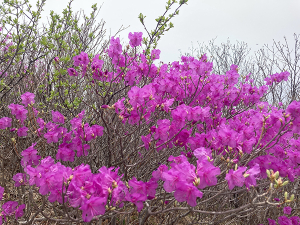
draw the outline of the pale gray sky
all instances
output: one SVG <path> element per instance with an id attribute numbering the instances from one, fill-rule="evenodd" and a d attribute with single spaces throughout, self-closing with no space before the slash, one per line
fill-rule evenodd
<path id="1" fill-rule="evenodd" d="M 293 44 L 293 33 L 300 34 L 300 0 L 189 0 L 187 5 L 182 6 L 179 15 L 173 18 L 174 27 L 163 36 L 159 42 L 158 47 L 161 51 L 161 61 L 167 62 L 171 62 L 179 59 L 180 54 L 179 49 L 183 52 L 188 52 L 193 42 L 196 47 L 198 42 L 207 42 L 217 36 L 216 43 L 226 42 L 228 38 L 234 44 L 236 40 L 246 42 L 252 50 L 256 50 L 264 44 L 272 44 L 273 40 L 282 41 L 285 35 Z M 74 0 L 73 4 L 73 12 L 82 9 L 87 13 L 91 13 L 91 5 L 95 3 L 99 6 L 102 5 L 98 18 L 99 22 L 102 18 L 106 23 L 107 34 L 111 32 L 112 36 L 121 26 L 131 26 L 126 30 L 119 35 L 124 41 L 128 41 L 128 32 L 143 32 L 144 36 L 146 33 L 138 18 L 139 12 L 147 16 L 145 20 L 146 25 L 149 30 L 154 29 L 156 24 L 155 19 L 165 11 L 166 0 Z M 60 14 L 67 5 L 68 0 L 47 0 L 46 3 L 43 20 L 49 13 L 51 9 Z M 37 0 L 30 0 L 30 4 L 34 4 Z"/>

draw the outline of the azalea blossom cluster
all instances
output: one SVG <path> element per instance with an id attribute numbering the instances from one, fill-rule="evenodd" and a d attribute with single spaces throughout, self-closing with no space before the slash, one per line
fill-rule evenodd
<path id="1" fill-rule="evenodd" d="M 28 164 L 24 169 L 26 174 L 17 174 L 13 177 L 16 182 L 15 186 L 24 185 L 34 185 L 39 187 L 39 193 L 42 195 L 48 196 L 48 199 L 51 203 L 56 201 L 62 204 L 67 201 L 71 207 L 82 209 L 82 217 L 84 222 L 89 222 L 96 216 L 105 214 L 106 207 L 123 207 L 125 201 L 131 202 L 137 206 L 139 212 L 143 207 L 143 202 L 147 199 L 154 198 L 156 191 L 157 184 L 151 180 L 147 182 L 138 181 L 134 178 L 128 182 L 127 186 L 121 179 L 122 176 L 118 176 L 118 168 L 110 168 L 102 167 L 99 169 L 99 173 L 93 174 L 90 169 L 89 165 L 81 165 L 74 168 L 66 167 L 59 162 L 55 163 L 54 159 L 49 156 L 40 161 L 40 162 L 36 167 Z M 34 161 L 38 156 L 33 153 L 28 159 L 28 161 Z"/>
<path id="2" fill-rule="evenodd" d="M 294 225 L 299 225 L 300 223 L 300 218 L 297 216 L 293 216 L 289 218 L 286 216 L 291 214 L 292 208 L 288 206 L 286 207 L 284 207 L 283 211 L 285 215 L 283 216 L 278 217 L 278 224 L 281 225 L 285 225 L 289 224 Z M 269 225 L 277 225 L 276 221 L 271 219 L 268 219 Z"/>
<path id="3" fill-rule="evenodd" d="M 265 80 L 267 85 L 271 85 L 275 82 L 278 83 L 284 80 L 285 81 L 287 81 L 290 74 L 288 73 L 290 72 L 284 71 L 286 72 L 278 73 L 274 74 L 269 77 L 266 77 Z"/>
<path id="4" fill-rule="evenodd" d="M 153 172 L 153 176 L 148 182 L 138 181 L 134 178 L 128 181 L 127 185 L 121 180 L 122 176 L 118 176 L 118 168 L 111 168 L 101 167 L 98 174 L 93 174 L 90 169 L 89 165 L 81 165 L 73 169 L 65 166 L 58 162 L 56 164 L 50 156 L 43 159 L 39 162 L 40 156 L 37 155 L 35 144 L 22 152 L 23 157 L 21 162 L 24 168 L 25 174 L 21 173 L 16 174 L 13 179 L 16 187 L 23 185 L 34 185 L 39 187 L 39 193 L 48 196 L 48 199 L 51 203 L 56 201 L 62 204 L 66 201 L 74 208 L 79 207 L 82 211 L 83 221 L 87 222 L 91 221 L 94 217 L 105 213 L 105 209 L 111 207 L 123 207 L 125 200 L 136 205 L 138 211 L 142 210 L 144 201 L 155 198 L 158 181 L 163 180 L 165 190 L 170 193 L 174 192 L 174 196 L 178 202 L 186 202 L 193 207 L 197 205 L 196 199 L 204 194 L 198 189 L 203 189 L 208 186 L 212 186 L 217 184 L 217 180 L 216 176 L 220 174 L 220 169 L 212 164 L 211 154 L 207 149 L 201 148 L 195 150 L 194 155 L 198 158 L 197 165 L 197 169 L 193 165 L 189 163 L 184 155 L 169 158 L 171 170 L 165 165 L 161 165 L 157 170 Z M 226 177 L 229 183 L 229 188 L 232 189 L 235 185 L 241 186 L 245 183 L 247 186 L 256 184 L 254 176 L 259 173 L 259 168 L 257 164 L 255 167 L 247 171 L 245 174 L 241 174 L 239 170 L 234 171 L 230 171 Z M 246 169 L 242 168 L 242 172 Z"/>
<path id="5" fill-rule="evenodd" d="M 286 185 L 288 181 L 293 182 L 300 176 L 300 102 L 294 101 L 285 109 L 280 109 L 261 101 L 272 82 L 279 82 L 288 78 L 288 72 L 272 75 L 266 80 L 267 84 L 260 87 L 253 86 L 250 79 L 241 79 L 236 65 L 232 65 L 229 71 L 222 75 L 212 74 L 212 63 L 208 62 L 205 54 L 199 59 L 183 56 L 180 61 L 158 67 L 152 61 L 159 59 L 160 51 L 154 48 L 148 57 L 144 53 L 130 54 L 124 51 L 119 39 L 112 37 L 106 52 L 115 68 L 110 72 L 104 67 L 104 63 L 99 54 L 90 59 L 87 53 L 83 52 L 73 57 L 74 67 L 67 70 L 72 79 L 88 79 L 94 84 L 123 84 L 127 90 L 127 94 L 111 104 L 107 103 L 101 106 L 101 114 L 118 116 L 121 125 L 133 128 L 132 134 L 141 123 L 146 127 L 145 131 L 139 133 L 138 147 L 134 148 L 135 154 L 140 156 L 140 164 L 146 160 L 152 152 L 161 153 L 172 150 L 165 163 L 161 163 L 155 171 L 151 171 L 147 180 L 140 180 L 133 176 L 125 179 L 121 172 L 133 166 L 108 167 L 103 166 L 94 174 L 89 165 L 81 164 L 73 168 L 66 166 L 64 162 L 74 162 L 76 157 L 87 156 L 91 147 L 88 142 L 109 134 L 104 117 L 101 125 L 84 123 L 85 110 L 73 118 L 66 118 L 60 111 L 51 111 L 52 120 L 46 123 L 34 106 L 35 98 L 33 93 L 27 92 L 21 95 L 22 105 L 11 103 L 8 107 L 14 117 L 4 117 L 0 119 L 0 131 L 8 132 L 8 128 L 14 126 L 9 132 L 16 132 L 20 138 L 28 135 L 29 128 L 25 126 L 27 119 L 36 124 L 35 133 L 36 137 L 45 140 L 47 144 L 58 143 L 56 161 L 49 156 L 42 158 L 39 154 L 38 144 L 34 143 L 29 147 L 21 152 L 21 164 L 25 172 L 16 174 L 13 178 L 16 187 L 23 186 L 38 187 L 39 193 L 48 197 L 49 202 L 56 202 L 81 209 L 83 222 L 88 222 L 105 213 L 123 207 L 128 203 L 132 203 L 140 213 L 146 206 L 149 213 L 149 202 L 160 197 L 161 190 L 157 192 L 158 187 L 162 187 L 165 192 L 171 194 L 177 202 L 186 202 L 191 207 L 196 207 L 205 195 L 205 190 L 225 182 L 230 192 L 237 187 L 244 187 L 248 192 L 263 179 L 271 180 L 270 193 Z M 142 33 L 129 33 L 130 45 L 133 51 L 142 44 Z M 278 217 L 279 224 L 290 221 L 296 225 L 297 218 Z M 19 211 L 11 210 L 8 214 L 22 215 L 23 204 Z M 59 65 L 59 58 L 55 58 L 55 62 Z M 68 123 L 72 129 L 67 129 Z M 284 208 L 286 213 L 290 208 Z"/>
<path id="6" fill-rule="evenodd" d="M 2 210 L 0 213 L 0 224 L 4 223 L 3 222 L 3 220 L 7 222 L 7 217 L 9 217 L 15 215 L 16 220 L 21 217 L 23 216 L 25 207 L 26 207 L 25 204 L 19 205 L 18 202 L 14 201 L 7 201 L 1 206 Z M 4 188 L 0 186 L 0 201 L 3 200 Z"/>

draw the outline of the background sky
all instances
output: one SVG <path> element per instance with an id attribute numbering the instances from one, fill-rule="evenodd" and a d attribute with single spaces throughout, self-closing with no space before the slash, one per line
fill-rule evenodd
<path id="1" fill-rule="evenodd" d="M 300 34 L 300 0 L 189 0 L 187 5 L 183 5 L 178 16 L 174 17 L 171 21 L 174 25 L 159 41 L 158 47 L 161 51 L 161 59 L 164 63 L 180 60 L 180 51 L 184 53 L 189 51 L 193 44 L 197 48 L 197 43 L 208 42 L 217 37 L 215 43 L 225 42 L 229 39 L 233 44 L 237 41 L 247 43 L 253 52 L 257 50 L 265 44 L 271 45 L 273 40 L 284 42 L 283 36 L 286 36 L 290 44 L 293 44 L 293 33 Z M 148 30 L 154 29 L 156 25 L 155 19 L 163 14 L 165 10 L 166 0 L 75 0 L 72 4 L 72 8 L 75 13 L 81 9 L 88 15 L 91 11 L 91 5 L 97 2 L 97 6 L 102 6 L 97 19 L 100 22 L 102 18 L 106 22 L 105 27 L 108 34 L 114 35 L 122 25 L 129 28 L 119 34 L 121 39 L 125 42 L 128 42 L 128 32 L 143 32 L 144 36 L 147 35 L 143 27 L 138 18 L 139 13 L 143 13 L 146 16 L 145 23 Z M 46 22 L 51 9 L 60 14 L 67 5 L 70 0 L 47 0 L 43 14 L 42 21 Z M 33 6 L 37 0 L 28 0 Z M 175 10 L 174 5 L 171 12 Z"/>

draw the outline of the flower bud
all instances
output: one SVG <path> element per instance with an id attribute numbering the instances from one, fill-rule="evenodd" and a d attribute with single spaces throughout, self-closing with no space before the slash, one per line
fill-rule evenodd
<path id="1" fill-rule="evenodd" d="M 110 108 L 110 106 L 108 105 L 102 105 L 101 108 L 106 109 L 106 108 Z"/>
<path id="2" fill-rule="evenodd" d="M 279 175 L 279 171 L 278 171 L 273 175 L 275 175 L 275 179 L 278 179 Z"/>
<path id="3" fill-rule="evenodd" d="M 282 181 L 280 177 L 277 181 L 275 178 L 275 183 L 276 183 L 275 187 L 281 187 L 282 185 Z"/>
<path id="4" fill-rule="evenodd" d="M 118 186 L 117 182 L 115 181 L 112 182 L 112 187 L 115 188 Z"/>
<path id="5" fill-rule="evenodd" d="M 272 178 L 270 176 L 270 170 L 267 169 L 266 171 L 268 178 Z"/>
<path id="6" fill-rule="evenodd" d="M 69 175 L 71 176 L 68 178 L 68 181 L 71 181 L 72 180 L 74 176 L 73 175 Z"/>
<path id="7" fill-rule="evenodd" d="M 292 194 L 290 198 L 290 201 L 293 201 L 294 199 L 294 194 Z"/>
<path id="8" fill-rule="evenodd" d="M 246 174 L 246 172 L 243 176 L 246 178 L 250 176 L 250 174 Z"/>
<path id="9" fill-rule="evenodd" d="M 193 184 L 197 187 L 200 183 L 200 178 L 195 178 Z"/>
<path id="10" fill-rule="evenodd" d="M 284 186 L 288 184 L 289 182 L 290 181 L 286 181 L 284 182 L 283 182 L 281 186 Z"/>
<path id="11" fill-rule="evenodd" d="M 288 197 L 288 193 L 286 191 L 284 194 L 285 199 L 286 201 Z"/>

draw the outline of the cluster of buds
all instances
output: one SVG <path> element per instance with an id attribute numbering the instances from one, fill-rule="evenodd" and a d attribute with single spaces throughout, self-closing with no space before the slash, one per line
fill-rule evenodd
<path id="1" fill-rule="evenodd" d="M 288 194 L 286 191 L 284 195 L 285 199 L 285 203 L 289 203 L 293 201 L 294 199 L 294 195 L 293 193 L 290 197 L 290 199 L 288 199 Z"/>
<path id="2" fill-rule="evenodd" d="M 267 175 L 269 179 L 270 179 L 272 183 L 275 182 L 275 185 L 274 186 L 276 189 L 284 186 L 288 184 L 288 181 L 285 181 L 283 182 L 281 177 L 279 177 L 279 171 L 278 171 L 274 173 L 274 171 L 272 170 L 266 170 Z"/>

